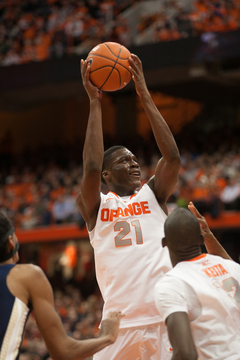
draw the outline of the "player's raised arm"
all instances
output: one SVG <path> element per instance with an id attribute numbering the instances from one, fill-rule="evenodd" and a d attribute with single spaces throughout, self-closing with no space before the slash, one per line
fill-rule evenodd
<path id="1" fill-rule="evenodd" d="M 201 230 L 201 232 L 204 238 L 204 242 L 207 250 L 209 254 L 221 256 L 223 258 L 232 260 L 231 258 L 226 251 L 218 241 L 214 235 L 211 231 L 206 220 L 204 216 L 202 216 L 194 205 L 191 201 L 188 206 L 189 210 L 195 215 L 199 222 Z"/>
<path id="2" fill-rule="evenodd" d="M 88 95 L 90 103 L 90 109 L 83 151 L 83 178 L 81 184 L 81 190 L 77 200 L 78 207 L 90 231 L 94 228 L 98 209 L 100 202 L 101 176 L 103 158 L 104 148 L 103 142 L 102 123 L 101 94 L 96 87 L 92 85 L 89 79 L 89 72 L 90 66 L 87 61 L 81 60 L 81 72 L 83 84 Z"/>
<path id="3" fill-rule="evenodd" d="M 135 55 L 131 53 L 131 57 L 129 58 L 130 66 L 133 75 L 133 79 L 135 83 L 136 91 L 140 98 L 151 125 L 153 133 L 159 149 L 163 157 L 159 161 L 155 171 L 155 176 L 149 181 L 149 185 L 154 192 L 160 204 L 164 204 L 172 192 L 176 184 L 181 160 L 177 146 L 173 136 L 167 124 L 154 103 L 148 90 L 146 84 L 143 72 L 141 60 Z"/>
<path id="4" fill-rule="evenodd" d="M 87 358 L 114 342 L 117 337 L 120 321 L 122 316 L 120 312 L 114 312 L 110 313 L 107 319 L 102 322 L 100 333 L 98 338 L 79 341 L 67 336 L 59 316 L 54 307 L 54 301 L 52 289 L 42 270 L 35 266 L 30 265 L 32 269 L 28 269 L 28 276 L 26 276 L 26 289 L 28 290 L 37 324 L 45 342 L 52 359 L 55 360 L 78 360 Z"/>

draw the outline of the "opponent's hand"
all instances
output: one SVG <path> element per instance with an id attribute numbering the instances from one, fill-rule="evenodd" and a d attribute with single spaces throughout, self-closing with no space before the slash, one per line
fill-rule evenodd
<path id="1" fill-rule="evenodd" d="M 212 235 L 212 233 L 204 216 L 202 216 L 192 202 L 189 202 L 188 207 L 189 210 L 195 215 L 199 222 L 201 230 L 201 232 L 204 237 L 205 238 Z"/>
<path id="2" fill-rule="evenodd" d="M 110 312 L 108 315 L 107 319 L 103 320 L 101 324 L 101 328 L 99 333 L 99 337 L 108 336 L 110 339 L 112 343 L 114 343 L 117 337 L 120 323 L 121 318 L 124 316 L 121 312 Z"/>
<path id="3" fill-rule="evenodd" d="M 142 63 L 138 56 L 134 54 L 131 54 L 130 58 L 129 56 L 129 61 L 130 65 L 129 68 L 132 74 L 132 78 L 135 83 L 135 86 L 137 94 L 140 96 L 145 92 L 148 91 L 147 88 L 143 71 L 142 64 Z"/>
<path id="4" fill-rule="evenodd" d="M 90 100 L 96 98 L 102 99 L 102 92 L 98 90 L 98 88 L 93 85 L 89 79 L 90 65 L 86 60 L 81 59 L 81 73 L 83 85 L 88 95 Z"/>

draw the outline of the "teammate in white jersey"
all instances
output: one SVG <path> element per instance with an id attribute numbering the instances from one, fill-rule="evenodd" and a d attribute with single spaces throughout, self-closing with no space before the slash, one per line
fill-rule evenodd
<path id="1" fill-rule="evenodd" d="M 199 360 L 211 359 L 216 360 L 240 360 L 240 265 L 236 263 L 222 250 L 223 257 L 202 253 L 201 246 L 204 242 L 198 220 L 208 237 L 213 237 L 204 218 L 198 212 L 191 203 L 190 208 L 196 217 L 187 209 L 179 208 L 175 210 L 170 214 L 165 223 L 165 236 L 162 240 L 163 247 L 168 247 L 173 268 L 155 285 L 155 297 L 156 305 L 167 326 L 170 341 L 173 348 L 173 354 L 172 359 Z"/>
<path id="2" fill-rule="evenodd" d="M 10 221 L 5 215 L 0 212 L 0 320 L 0 360 L 18 360 L 25 326 L 30 311 L 33 310 L 36 321 L 40 331 L 46 344 L 52 359 L 59 360 L 78 360 L 87 358 L 115 341 L 119 327 L 121 316 L 121 312 L 112 312 L 104 323 L 98 338 L 79 341 L 69 337 L 66 333 L 59 317 L 54 308 L 54 303 L 53 294 L 51 286 L 43 272 L 39 267 L 29 264 L 16 264 L 19 259 L 18 251 L 19 245 L 18 240 L 13 227 Z"/>
<path id="3" fill-rule="evenodd" d="M 81 184 L 81 191 L 77 200 L 80 212 L 86 222 L 90 237 L 91 243 L 94 248 L 97 280 L 104 300 L 103 318 L 107 317 L 106 312 L 119 308 L 125 315 L 121 321 L 119 335 L 115 344 L 110 346 L 108 350 L 101 351 L 95 358 L 105 360 L 134 360 L 139 359 L 154 360 L 165 359 L 160 347 L 161 327 L 161 319 L 155 306 L 154 300 L 153 287 L 159 277 L 171 268 L 168 251 L 161 248 L 161 238 L 163 234 L 163 224 L 167 215 L 166 201 L 174 189 L 177 180 L 180 164 L 180 155 L 173 136 L 168 126 L 153 102 L 145 82 L 140 59 L 132 53 L 129 59 L 130 69 L 133 75 L 136 91 L 140 98 L 151 125 L 158 146 L 162 156 L 156 167 L 155 174 L 141 189 L 141 177 L 140 168 L 136 158 L 133 153 L 123 146 L 112 147 L 104 153 L 101 106 L 101 93 L 89 82 L 89 64 L 82 60 L 81 65 L 82 79 L 90 101 L 90 111 L 83 153 L 83 178 Z M 101 176 L 111 192 L 106 195 L 101 194 Z M 171 355 L 170 348 L 166 343 L 166 360 Z"/>

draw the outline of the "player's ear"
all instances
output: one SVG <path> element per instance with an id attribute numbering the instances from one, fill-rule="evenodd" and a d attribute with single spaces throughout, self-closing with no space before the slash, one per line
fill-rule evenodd
<path id="1" fill-rule="evenodd" d="M 168 246 L 167 245 L 166 239 L 164 236 L 162 239 L 162 247 Z"/>
<path id="2" fill-rule="evenodd" d="M 109 170 L 105 170 L 102 172 L 102 176 L 105 181 L 108 181 L 109 179 Z"/>

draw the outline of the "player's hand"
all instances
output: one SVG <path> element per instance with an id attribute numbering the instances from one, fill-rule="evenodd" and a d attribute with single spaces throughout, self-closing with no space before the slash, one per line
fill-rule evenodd
<path id="1" fill-rule="evenodd" d="M 189 210 L 195 215 L 199 222 L 201 230 L 201 232 L 204 237 L 204 238 L 212 234 L 209 227 L 207 222 L 204 216 L 202 216 L 192 202 L 189 202 L 188 207 Z"/>
<path id="2" fill-rule="evenodd" d="M 141 60 L 139 59 L 137 55 L 133 54 L 131 54 L 131 55 L 129 58 L 130 67 L 129 68 L 132 74 L 132 78 L 135 83 L 135 86 L 137 94 L 140 96 L 145 92 L 148 91 L 147 88 L 143 71 L 142 64 Z"/>
<path id="3" fill-rule="evenodd" d="M 96 98 L 97 98 L 101 99 L 102 95 L 102 92 L 97 89 L 98 88 L 94 86 L 89 79 L 90 64 L 85 60 L 81 59 L 81 73 L 83 85 L 88 95 L 90 100 Z"/>
<path id="4" fill-rule="evenodd" d="M 117 337 L 120 323 L 121 318 L 124 316 L 121 312 L 110 312 L 108 315 L 107 319 L 103 320 L 101 324 L 101 328 L 99 333 L 99 337 L 108 336 L 111 341 L 111 343 L 114 343 Z"/>

